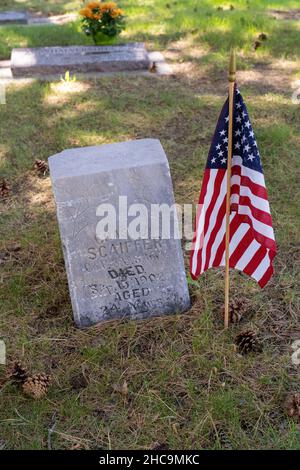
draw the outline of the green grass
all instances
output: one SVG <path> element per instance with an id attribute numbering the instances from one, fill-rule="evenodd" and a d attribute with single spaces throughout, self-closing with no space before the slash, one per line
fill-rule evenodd
<path id="1" fill-rule="evenodd" d="M 63 26 L 55 25 L 38 25 L 23 27 L 25 26 L 4 26 L 0 28 L 0 59 L 2 60 L 9 59 L 13 48 L 24 47 L 32 47 L 53 46 L 60 45 L 64 46 L 71 45 L 91 45 L 91 41 L 80 30 L 80 25 L 72 22 L 72 23 Z"/>
<path id="2" fill-rule="evenodd" d="M 230 5 L 234 5 L 236 8 L 245 9 L 251 8 L 261 10 L 268 8 L 280 9 L 298 8 L 300 3 L 296 0 L 285 0 L 284 4 L 284 8 L 281 0 L 265 1 L 267 0 L 235 0 L 230 2 L 219 0 L 200 0 L 187 1 L 183 4 L 174 1 L 166 2 L 163 0 L 157 0 L 153 1 L 149 0 L 142 1 L 138 0 L 131 2 L 131 0 L 120 0 L 119 2 L 123 5 L 127 5 L 133 9 L 137 8 L 143 10 L 145 5 L 154 10 L 160 9 L 166 6 L 167 2 L 170 6 L 173 9 L 177 12 L 178 7 L 187 11 L 190 4 L 203 8 L 208 7 L 216 7 L 221 6 L 228 9 Z M 90 0 L 5 0 L 1 0 L 0 10 L 10 10 L 25 9 L 37 12 L 41 12 L 50 14 L 63 13 L 78 10 L 84 2 L 85 5 Z"/>
<path id="3" fill-rule="evenodd" d="M 256 54 L 260 57 L 281 57 L 295 59 L 300 53 L 299 30 L 299 22 L 293 21 L 278 21 L 266 14 L 265 4 L 270 8 L 280 8 L 281 2 L 269 2 L 258 0 L 253 2 L 241 1 L 232 2 L 235 6 L 234 10 L 217 11 L 215 6 L 220 5 L 229 6 L 224 2 L 218 2 L 211 0 L 200 2 L 196 0 L 188 0 L 184 2 L 166 2 L 162 0 L 155 0 L 155 8 L 152 0 L 137 2 L 130 0 L 122 0 L 122 4 L 127 16 L 127 30 L 122 34 L 123 41 L 134 40 L 147 41 L 154 48 L 164 48 L 175 40 L 191 36 L 194 44 L 199 44 L 218 55 L 226 53 L 232 44 L 245 53 L 250 53 L 255 35 L 263 31 L 271 37 Z M 13 47 L 35 47 L 39 46 L 91 44 L 91 39 L 85 37 L 80 30 L 80 21 L 62 26 L 6 26 L 0 28 L 0 59 L 9 59 Z M 66 11 L 77 11 L 78 2 L 73 6 L 60 2 L 38 2 L 41 6 L 45 5 L 50 8 L 57 3 L 58 8 L 63 5 Z M 296 8 L 298 2 L 292 1 L 286 1 L 285 8 L 292 7 Z M 28 3 L 28 7 L 35 6 L 28 2 L 21 2 L 23 7 Z"/>
<path id="4" fill-rule="evenodd" d="M 7 370 L 0 365 L 0 440 L 11 449 L 47 449 L 48 430 L 55 413 L 56 425 L 52 438 L 52 448 L 125 449 L 153 448 L 158 442 L 163 448 L 206 449 L 299 449 L 299 426 L 283 412 L 282 403 L 288 391 L 299 390 L 299 370 L 291 364 L 292 342 L 300 337 L 299 324 L 299 177 L 300 125 L 299 106 L 291 102 L 292 89 L 286 84 L 299 69 L 299 47 L 295 39 L 297 23 L 274 23 L 263 16 L 264 4 L 279 7 L 279 2 L 254 2 L 263 12 L 258 16 L 254 7 L 247 14 L 252 22 L 245 34 L 230 20 L 221 39 L 213 32 L 221 16 L 212 7 L 222 2 L 203 2 L 212 13 L 205 32 L 191 33 L 194 17 L 179 4 L 165 11 L 164 2 L 127 2 L 128 10 L 132 12 L 126 39 L 144 38 L 150 47 L 160 47 L 174 64 L 175 73 L 169 77 L 116 76 L 67 84 L 38 82 L 13 84 L 7 90 L 7 103 L 3 108 L 0 132 L 0 172 L 12 185 L 12 195 L 1 203 L 0 248 L 1 271 L 0 276 L 0 337 L 6 341 L 9 365 L 18 358 L 33 372 L 45 371 L 51 374 L 53 383 L 46 397 L 38 401 L 27 398 L 6 377 Z M 196 282 L 189 281 L 195 303 L 187 314 L 136 322 L 117 322 L 81 331 L 74 326 L 49 177 L 39 177 L 32 168 L 35 158 L 45 159 L 65 148 L 99 144 L 145 137 L 159 137 L 169 158 L 176 199 L 180 203 L 197 201 L 202 173 L 219 111 L 226 94 L 226 66 L 231 27 L 238 37 L 244 38 L 239 45 L 239 68 L 243 70 L 241 90 L 248 106 L 263 162 L 279 250 L 276 260 L 276 276 L 263 291 L 251 280 L 233 272 L 231 294 L 233 298 L 242 297 L 250 305 L 240 325 L 233 326 L 226 332 L 222 329 L 223 276 L 220 270 L 209 271 Z M 240 357 L 233 349 L 235 333 L 250 327 L 257 330 L 263 344 L 262 352 Z M 250 49 L 253 38 L 262 29 L 270 34 L 266 45 L 255 53 Z M 286 31 L 281 53 L 275 46 L 284 27 Z M 225 13 L 237 19 L 246 13 L 235 11 Z M 121 395 L 120 388 L 126 380 L 129 394 Z M 236 7 L 245 8 L 246 2 L 232 2 Z M 253 29 L 253 17 L 262 22 Z M 261 76 L 251 79 L 251 72 L 260 72 Z M 139 23 L 140 15 L 145 15 L 144 25 Z M 287 2 L 287 6 L 296 6 L 296 2 Z"/>
<path id="5" fill-rule="evenodd" d="M 82 4 L 82 0 L 1 0 L 0 11 L 13 10 L 26 10 L 35 13 L 42 13 L 46 15 L 57 14 L 62 14 L 78 10 Z"/>

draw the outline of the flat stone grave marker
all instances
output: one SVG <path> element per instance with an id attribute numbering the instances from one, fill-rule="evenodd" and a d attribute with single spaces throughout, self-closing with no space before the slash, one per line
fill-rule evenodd
<path id="1" fill-rule="evenodd" d="M 29 48 L 21 48 L 13 49 L 11 56 L 11 69 L 13 77 L 32 77 L 40 75 L 52 75 L 63 74 L 67 71 L 80 73 L 103 72 L 115 72 L 145 70 L 149 69 L 150 63 L 149 56 L 143 43 L 128 43 L 128 44 L 109 46 L 77 46 Z"/>
<path id="2" fill-rule="evenodd" d="M 0 25 L 15 24 L 27 24 L 29 19 L 28 13 L 25 11 L 0 11 Z"/>
<path id="3" fill-rule="evenodd" d="M 189 309 L 190 302 L 180 241 L 171 234 L 170 238 L 163 239 L 161 228 L 156 239 L 151 239 L 151 204 L 166 204 L 171 207 L 174 203 L 172 184 L 167 158 L 159 141 L 155 139 L 144 139 L 134 141 L 66 150 L 49 158 L 50 175 L 52 182 L 74 316 L 76 324 L 80 327 L 86 327 L 99 322 L 118 318 L 141 319 L 158 315 L 178 313 Z M 104 210 L 107 204 L 112 205 L 116 212 L 117 220 L 125 214 L 118 204 L 127 197 L 126 205 L 129 209 L 132 204 L 143 204 L 148 210 L 146 217 L 150 227 L 141 239 L 121 237 L 120 232 L 113 237 L 100 239 L 97 230 L 98 223 L 102 220 L 99 216 L 99 205 Z M 171 225 L 178 223 L 176 212 L 171 212 Z M 128 223 L 133 220 L 128 210 Z"/>

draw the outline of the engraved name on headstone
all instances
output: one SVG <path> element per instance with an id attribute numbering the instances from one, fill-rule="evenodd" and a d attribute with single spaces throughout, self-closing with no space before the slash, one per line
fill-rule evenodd
<path id="1" fill-rule="evenodd" d="M 163 239 L 161 235 L 161 227 L 157 238 L 151 239 L 151 204 L 165 204 L 171 207 L 174 203 L 173 191 L 168 162 L 160 142 L 153 138 L 134 141 L 91 147 L 66 150 L 49 158 L 50 172 L 55 199 L 62 243 L 75 321 L 81 328 L 98 322 L 118 318 L 142 319 L 152 316 L 182 312 L 189 308 L 190 302 L 180 241 L 174 237 L 174 230 L 169 238 Z M 118 232 L 115 238 L 99 238 L 97 227 L 108 205 L 115 210 L 117 220 L 124 216 L 124 205 L 120 210 L 120 199 L 126 200 L 126 210 L 133 204 L 142 204 L 148 211 L 148 229 L 142 238 L 135 239 L 124 236 L 123 240 Z M 170 226 L 175 228 L 177 221 L 176 212 L 171 212 Z M 135 220 L 128 210 L 128 223 Z"/>
<path id="2" fill-rule="evenodd" d="M 150 65 L 150 61 L 148 53 L 143 43 L 128 43 L 126 44 L 107 46 L 58 46 L 34 48 L 19 48 L 13 49 L 11 56 L 11 69 L 14 77 L 30 77 L 36 75 L 53 75 L 62 74 L 66 71 L 80 73 L 105 72 L 119 72 L 128 71 L 147 70 Z"/>

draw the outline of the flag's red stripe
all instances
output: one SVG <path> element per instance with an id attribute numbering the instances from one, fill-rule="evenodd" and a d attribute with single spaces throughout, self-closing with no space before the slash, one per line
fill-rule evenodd
<path id="1" fill-rule="evenodd" d="M 234 165 L 231 171 L 231 175 L 237 175 L 241 177 L 241 181 L 240 185 L 242 186 L 246 186 L 250 188 L 253 194 L 257 196 L 267 200 L 268 199 L 267 192 L 265 187 L 254 182 L 248 176 L 244 175 L 241 174 L 241 166 L 239 165 Z"/>
<path id="2" fill-rule="evenodd" d="M 275 240 L 268 237 L 257 231 L 253 228 L 253 223 L 251 219 L 248 215 L 241 214 L 237 214 L 241 222 L 243 222 L 248 223 L 251 227 L 253 231 L 253 235 L 256 240 L 261 244 L 267 248 L 275 252 L 276 252 L 276 245 Z"/>
<path id="3" fill-rule="evenodd" d="M 232 184 L 231 187 L 231 195 L 235 194 L 240 195 L 240 185 L 236 184 Z"/>
<path id="4" fill-rule="evenodd" d="M 249 229 L 242 238 L 231 255 L 230 256 L 229 263 L 230 267 L 234 268 L 236 264 L 249 246 L 253 240 L 253 233 L 252 235 L 251 230 L 249 227 Z"/>
<path id="5" fill-rule="evenodd" d="M 251 198 L 247 196 L 240 195 L 240 188 L 237 184 L 233 184 L 231 188 L 231 195 L 235 194 L 239 196 L 239 203 L 232 203 L 231 206 L 231 210 L 233 210 L 237 211 L 240 204 L 240 206 L 244 205 L 249 207 L 254 217 L 261 222 L 266 224 L 270 226 L 272 226 L 272 218 L 269 212 L 264 211 L 252 205 Z"/>
<path id="6" fill-rule="evenodd" d="M 236 175 L 241 176 L 241 165 L 233 165 L 231 169 L 231 176 Z"/>
<path id="7" fill-rule="evenodd" d="M 213 261 L 212 266 L 216 267 L 219 266 L 222 260 L 225 250 L 225 239 L 226 235 L 225 232 L 221 242 L 220 243 L 218 248 L 217 248 L 215 257 Z M 240 223 L 237 216 L 236 216 L 231 220 L 230 225 L 230 240 L 238 228 L 240 224 Z"/>
<path id="8" fill-rule="evenodd" d="M 206 260 L 204 268 L 204 271 L 208 269 L 212 246 L 218 233 L 221 228 L 224 217 L 226 213 L 226 193 L 223 200 L 223 201 L 219 209 L 216 219 L 215 225 L 210 235 L 209 241 L 208 241 L 206 249 Z"/>
<path id="9" fill-rule="evenodd" d="M 193 272 L 193 261 L 195 254 L 195 246 L 197 238 L 199 220 L 201 213 L 206 208 L 201 207 L 197 215 L 198 216 L 195 222 L 195 226 L 194 237 L 190 259 L 190 270 L 192 278 L 195 279 L 199 276 L 201 268 L 201 264 L 199 265 L 199 258 L 201 262 L 202 248 L 199 249 L 197 255 L 196 253 L 197 259 L 196 270 L 197 271 Z M 210 177 L 210 169 L 205 170 L 203 180 L 202 187 L 199 198 L 199 205 L 203 205 L 207 191 L 208 184 Z M 200 240 L 200 247 L 202 247 L 202 242 Z M 203 234 L 202 232 L 201 237 L 203 241 Z"/>
<path id="10" fill-rule="evenodd" d="M 214 185 L 214 191 L 208 207 L 206 213 L 204 227 L 204 238 L 205 238 L 208 230 L 211 216 L 213 210 L 215 206 L 217 200 L 219 196 L 220 192 L 221 185 L 225 176 L 225 174 L 224 170 L 218 170 Z M 205 261 L 203 272 L 207 269 L 206 265 L 208 262 L 207 247 L 206 245 L 204 263 Z M 201 265 L 202 265 L 202 258 L 200 261 Z M 208 241 L 209 242 L 211 238 L 211 234 L 210 237 Z M 201 267 L 200 271 L 201 269 L 202 271 L 202 266 Z"/>
<path id="11" fill-rule="evenodd" d="M 263 246 L 261 246 L 257 251 L 249 262 L 245 267 L 243 270 L 244 273 L 250 276 L 252 275 L 259 265 L 264 258 L 267 252 L 267 249 Z"/>
<path id="12" fill-rule="evenodd" d="M 202 189 L 199 198 L 199 204 L 203 204 L 206 194 L 207 190 L 208 182 L 210 178 L 210 170 L 208 169 L 209 170 L 205 170 L 202 185 Z"/>
<path id="13" fill-rule="evenodd" d="M 202 252 L 202 248 L 198 250 L 197 255 L 196 253 L 197 259 L 196 270 L 194 274 L 192 274 L 192 278 L 197 279 L 199 277 L 201 270 L 201 262 Z M 201 236 L 202 240 L 203 238 L 203 233 Z"/>
<path id="14" fill-rule="evenodd" d="M 263 223 L 272 227 L 272 219 L 270 213 L 268 213 L 260 209 L 259 209 L 252 205 L 251 200 L 248 196 L 240 196 L 239 203 L 240 206 L 247 206 L 249 207 L 254 218 Z"/>
<path id="15" fill-rule="evenodd" d="M 210 217 L 212 212 L 220 192 L 220 187 L 223 180 L 225 174 L 224 171 L 219 171 L 218 169 L 217 175 L 215 179 L 214 186 L 214 191 L 213 191 L 211 199 L 206 211 L 205 217 L 204 230 L 204 237 L 209 227 Z"/>
<path id="16" fill-rule="evenodd" d="M 272 276 L 274 272 L 274 269 L 272 264 L 271 264 L 265 273 L 262 277 L 258 282 L 258 283 L 262 289 L 266 284 L 267 284 L 269 280 Z"/>
<path id="17" fill-rule="evenodd" d="M 207 189 L 207 185 L 209 178 L 210 174 L 210 170 L 205 170 L 202 185 L 201 191 L 199 197 L 198 205 L 202 205 L 206 194 Z M 199 208 L 201 209 L 197 211 L 195 222 L 194 225 L 194 233 L 192 249 L 192 255 L 194 251 L 194 247 L 197 237 L 198 224 L 200 215 L 203 208 Z M 192 261 L 192 257 L 191 255 L 191 259 Z"/>
<path id="18" fill-rule="evenodd" d="M 267 192 L 265 187 L 253 182 L 248 176 L 243 176 L 245 175 L 241 176 L 241 186 L 245 186 L 249 187 L 249 188 L 254 195 L 263 199 L 268 200 Z"/>
<path id="19" fill-rule="evenodd" d="M 236 195 L 238 196 L 238 200 L 239 202 L 240 192 L 240 186 L 237 184 L 233 184 L 231 187 L 231 197 L 232 195 Z M 231 211 L 237 211 L 238 209 L 238 202 L 232 202 L 231 205 Z"/>
<path id="20" fill-rule="evenodd" d="M 211 197 L 210 201 L 205 202 L 208 203 L 207 208 L 205 213 L 205 217 L 203 231 L 201 235 L 201 250 L 199 250 L 197 257 L 197 269 L 196 273 L 199 277 L 199 274 L 205 270 L 202 267 L 202 263 L 203 245 L 204 239 L 208 228 L 210 216 L 214 206 L 216 200 L 220 191 L 220 184 L 221 186 L 220 178 L 222 182 L 225 173 L 225 170 L 218 170 L 214 182 L 214 186 L 209 188 L 209 195 L 211 191 Z"/>

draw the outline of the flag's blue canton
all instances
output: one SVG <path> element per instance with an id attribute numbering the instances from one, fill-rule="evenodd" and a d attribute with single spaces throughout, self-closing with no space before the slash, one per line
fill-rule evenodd
<path id="1" fill-rule="evenodd" d="M 242 157 L 243 165 L 263 173 L 261 165 L 259 152 L 252 127 L 249 118 L 247 110 L 240 92 L 235 87 L 234 102 L 233 143 L 233 154 Z M 228 98 L 224 105 L 219 118 L 209 153 L 206 167 L 218 169 L 222 168 L 227 169 L 228 139 L 229 104 Z"/>

